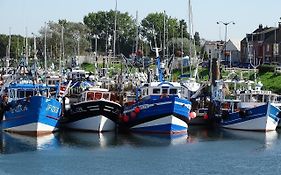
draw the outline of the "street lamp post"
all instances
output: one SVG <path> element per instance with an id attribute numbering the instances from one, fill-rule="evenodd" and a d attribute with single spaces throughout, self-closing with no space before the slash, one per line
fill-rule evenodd
<path id="1" fill-rule="evenodd" d="M 226 49 L 227 35 L 227 28 L 229 24 L 233 24 L 234 26 L 235 23 L 233 21 L 227 22 L 218 21 L 217 24 L 221 24 L 220 23 L 224 25 L 225 25 L 225 39 L 224 54 L 224 58 L 226 62 Z M 231 60 L 229 62 L 231 68 Z M 220 59 L 219 62 L 221 61 Z M 231 59 L 231 57 L 229 58 Z"/>

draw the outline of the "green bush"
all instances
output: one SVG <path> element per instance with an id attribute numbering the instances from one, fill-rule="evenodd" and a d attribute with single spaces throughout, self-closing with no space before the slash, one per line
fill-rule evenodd
<path id="1" fill-rule="evenodd" d="M 274 72 L 276 67 L 276 65 L 261 65 L 258 67 L 259 73 Z"/>

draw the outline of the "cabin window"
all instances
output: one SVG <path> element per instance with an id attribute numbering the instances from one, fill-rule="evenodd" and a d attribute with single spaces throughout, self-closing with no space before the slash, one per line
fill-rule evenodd
<path id="1" fill-rule="evenodd" d="M 104 93 L 103 96 L 104 99 L 109 100 L 109 98 L 110 94 L 108 93 Z"/>
<path id="2" fill-rule="evenodd" d="M 147 96 L 149 91 L 147 88 L 146 91 Z"/>
<path id="3" fill-rule="evenodd" d="M 24 96 L 28 97 L 29 96 L 33 96 L 33 94 L 34 96 L 33 91 L 26 91 L 26 95 Z"/>
<path id="4" fill-rule="evenodd" d="M 169 92 L 169 94 L 177 94 L 177 89 L 170 89 Z"/>
<path id="5" fill-rule="evenodd" d="M 153 89 L 153 94 L 160 94 L 160 89 L 158 87 L 157 89 Z"/>
<path id="6" fill-rule="evenodd" d="M 24 91 L 18 91 L 17 93 L 17 97 L 20 98 L 24 98 Z"/>
<path id="7" fill-rule="evenodd" d="M 162 94 L 167 94 L 168 93 L 168 89 L 164 88 L 166 89 L 162 89 Z"/>
<path id="8" fill-rule="evenodd" d="M 96 92 L 95 95 L 95 99 L 99 100 L 100 99 L 102 98 L 102 93 L 100 92 Z"/>
<path id="9" fill-rule="evenodd" d="M 87 101 L 92 100 L 96 99 L 95 98 L 95 96 L 93 92 L 88 92 L 87 95 Z"/>

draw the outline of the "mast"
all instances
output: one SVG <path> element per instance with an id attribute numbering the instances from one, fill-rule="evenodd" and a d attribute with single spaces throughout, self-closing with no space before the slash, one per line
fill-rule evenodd
<path id="1" fill-rule="evenodd" d="M 114 38 L 113 45 L 113 56 L 115 59 L 116 49 L 116 37 L 117 23 L 117 0 L 115 0 L 115 12 L 114 27 L 114 34 L 113 38 L 114 36 L 113 40 Z"/>
<path id="2" fill-rule="evenodd" d="M 6 58 L 7 56 L 6 61 L 6 67 L 7 67 L 6 71 L 8 71 L 9 63 L 9 62 L 11 58 L 10 59 L 11 47 L 11 27 L 9 27 L 9 38 L 7 52 Z"/>
<path id="3" fill-rule="evenodd" d="M 11 27 L 9 27 L 9 36 L 8 47 L 7 54 L 7 58 L 10 58 L 11 44 Z"/>
<path id="4" fill-rule="evenodd" d="M 27 31 L 27 27 L 25 28 L 26 32 L 25 45 L 25 61 L 27 66 L 28 64 L 28 57 L 29 53 L 28 48 L 29 47 L 28 44 L 28 39 L 27 34 L 28 36 Z"/>
<path id="5" fill-rule="evenodd" d="M 166 13 L 164 9 L 164 14 L 163 27 L 164 31 L 163 32 L 163 38 L 164 36 L 163 41 L 163 61 L 165 58 L 165 51 L 166 47 L 165 49 L 166 35 L 165 37 L 166 33 L 166 23 L 165 25 L 166 21 Z"/>
<path id="6" fill-rule="evenodd" d="M 135 51 L 137 54 L 138 48 L 138 43 L 139 39 L 138 34 L 139 34 L 138 27 L 138 11 L 136 11 L 136 44 Z"/>
<path id="7" fill-rule="evenodd" d="M 45 31 L 44 38 L 44 59 L 45 73 L 45 80 L 46 82 L 47 70 L 47 52 L 46 45 L 47 31 L 47 25 L 45 21 L 45 27 L 44 31 L 45 29 L 44 33 Z"/>
<path id="8" fill-rule="evenodd" d="M 60 50 L 59 65 L 59 72 L 61 75 L 62 71 L 62 63 L 61 65 L 63 58 L 64 60 L 64 46 L 63 39 L 63 35 L 64 29 L 62 24 L 61 29 L 61 35 Z"/>
<path id="9" fill-rule="evenodd" d="M 188 18 L 189 32 L 190 37 L 189 48 L 189 62 L 190 74 L 190 78 L 192 74 L 191 69 L 191 65 L 192 49 L 192 44 L 191 46 L 192 40 L 192 34 L 193 36 L 192 31 L 191 17 L 192 19 L 191 12 L 191 0 L 189 0 L 188 3 L 188 8 L 189 14 L 188 16 L 189 20 Z"/>
<path id="10" fill-rule="evenodd" d="M 181 45 L 181 57 L 182 61 L 181 70 L 181 75 L 183 75 L 183 64 L 184 66 L 183 61 L 183 25 L 181 25 L 181 40 L 182 38 Z"/>

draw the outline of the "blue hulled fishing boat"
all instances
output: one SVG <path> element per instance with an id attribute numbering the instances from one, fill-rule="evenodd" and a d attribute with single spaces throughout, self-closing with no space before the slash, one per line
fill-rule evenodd
<path id="1" fill-rule="evenodd" d="M 40 77 L 39 66 L 37 66 L 36 47 L 36 41 L 34 38 L 34 55 L 33 64 L 30 68 L 28 65 L 28 48 L 26 45 L 26 51 L 20 62 L 19 66 L 14 75 L 9 79 L 5 83 L 2 87 L 1 92 L 2 97 L 1 102 L 1 108 L 0 112 L 1 118 L 2 130 L 24 134 L 37 135 L 45 134 L 50 133 L 58 129 L 58 121 L 62 113 L 62 104 L 57 97 L 59 93 L 58 88 L 51 87 L 42 82 L 47 80 L 42 73 Z M 51 91 L 55 91 L 56 93 L 51 95 Z M 45 76 L 46 74 L 46 64 L 45 66 Z"/>
<path id="2" fill-rule="evenodd" d="M 234 95 L 229 95 L 228 85 L 226 84 L 231 82 L 222 81 L 218 80 L 216 88 L 214 88 L 216 91 L 215 103 L 218 108 L 220 108 L 220 117 L 221 115 L 220 125 L 224 128 L 241 130 L 262 131 L 269 131 L 276 130 L 276 128 L 280 119 L 280 108 L 279 108 L 281 104 L 279 100 L 280 96 L 269 91 L 261 90 L 262 84 L 259 82 L 253 90 L 248 82 L 248 90 L 236 90 Z"/>
<path id="3" fill-rule="evenodd" d="M 50 89 L 51 88 L 44 84 L 27 84 L 21 83 L 19 84 L 15 83 L 11 83 L 6 89 L 6 93 L 3 97 L 2 107 L 3 112 L 2 127 L 3 130 L 11 132 L 16 132 L 24 134 L 37 135 L 43 134 L 50 133 L 58 129 L 58 121 L 61 115 L 62 109 L 62 103 L 56 99 L 48 96 Z"/>
<path id="4" fill-rule="evenodd" d="M 181 86 L 180 83 L 174 82 L 169 82 L 164 80 L 163 72 L 164 68 L 164 64 L 160 64 L 160 58 L 158 52 L 158 48 L 156 48 L 157 64 L 157 72 L 159 81 L 156 82 L 144 83 L 142 85 L 137 91 L 136 96 L 136 102 L 124 107 L 124 111 L 122 117 L 122 126 L 129 129 L 133 131 L 141 132 L 156 133 L 165 133 L 170 134 L 187 132 L 188 127 L 189 115 L 191 107 L 191 102 L 188 100 L 180 97 Z"/>

